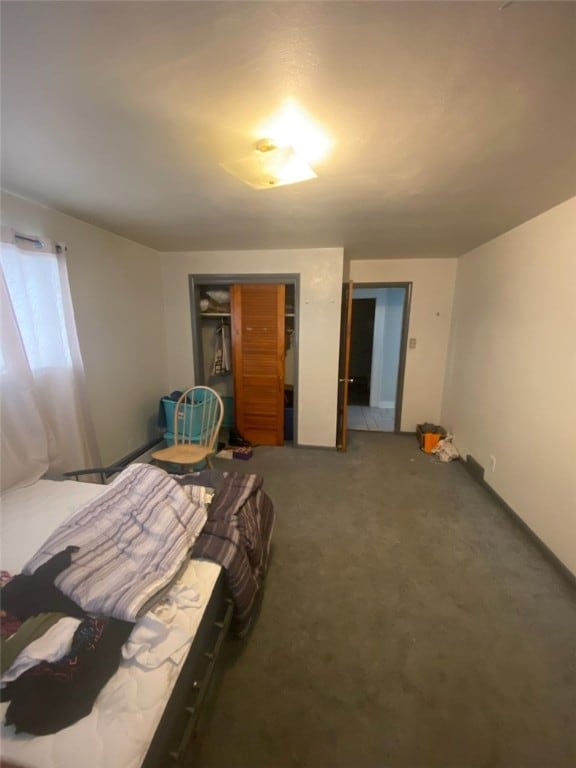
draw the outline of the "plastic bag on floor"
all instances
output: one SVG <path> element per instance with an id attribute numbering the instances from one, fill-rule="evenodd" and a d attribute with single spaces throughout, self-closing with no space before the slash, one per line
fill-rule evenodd
<path id="1" fill-rule="evenodd" d="M 453 436 L 449 434 L 446 437 L 439 441 L 437 445 L 433 448 L 431 452 L 436 455 L 439 460 L 446 463 L 458 458 L 459 458 L 459 454 L 453 443 Z"/>

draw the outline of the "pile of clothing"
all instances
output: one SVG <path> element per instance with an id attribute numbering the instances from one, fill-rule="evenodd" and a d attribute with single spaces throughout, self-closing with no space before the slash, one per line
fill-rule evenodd
<path id="1" fill-rule="evenodd" d="M 54 585 L 54 579 L 69 566 L 76 547 L 70 546 L 55 555 L 31 574 L 10 575 L 3 572 L 1 632 L 2 701 L 10 700 L 5 720 L 7 725 L 14 725 L 16 732 L 24 731 L 34 735 L 50 734 L 71 725 L 90 713 L 98 693 L 116 671 L 122 658 L 121 650 L 133 629 L 135 623 L 110 617 L 102 618 L 92 617 Z"/>

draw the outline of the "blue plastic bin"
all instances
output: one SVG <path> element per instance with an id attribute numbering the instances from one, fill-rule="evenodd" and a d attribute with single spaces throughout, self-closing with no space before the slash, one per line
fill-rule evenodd
<path id="1" fill-rule="evenodd" d="M 222 396 L 223 403 L 224 407 L 224 412 L 223 416 L 222 427 L 227 428 L 235 427 L 234 426 L 235 421 L 234 416 L 234 400 L 232 396 Z"/>
<path id="2" fill-rule="evenodd" d="M 174 413 L 177 402 L 167 397 L 162 399 L 162 406 L 164 410 L 166 429 L 164 437 L 168 445 L 172 445 L 174 441 Z M 234 426 L 234 400 L 232 396 L 222 396 L 223 406 L 224 407 L 222 425 L 223 428 L 230 428 Z M 201 392 L 196 395 L 196 404 L 186 404 L 186 420 L 188 420 L 191 409 L 192 411 L 192 440 L 200 439 L 201 424 L 199 419 L 194 424 L 194 408 L 201 403 L 205 394 Z M 184 412 L 178 417 L 182 424 L 184 423 Z"/>
<path id="3" fill-rule="evenodd" d="M 179 427 L 178 432 L 181 436 L 185 423 L 190 425 L 190 418 L 192 430 L 191 436 L 192 440 L 199 439 L 202 427 L 201 420 L 201 411 L 200 406 L 204 398 L 204 392 L 196 394 L 196 402 L 187 404 L 181 409 L 178 417 L 179 421 Z M 167 398 L 162 398 L 162 402 L 165 414 L 167 431 L 164 436 L 167 441 L 169 435 L 171 435 L 173 443 L 174 425 L 174 415 L 177 401 Z"/>

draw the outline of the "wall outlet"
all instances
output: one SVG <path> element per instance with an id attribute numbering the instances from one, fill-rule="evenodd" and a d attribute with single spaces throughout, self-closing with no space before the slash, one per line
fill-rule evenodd
<path id="1" fill-rule="evenodd" d="M 491 472 L 494 473 L 496 470 L 496 457 L 492 455 L 490 457 L 489 456 Z"/>

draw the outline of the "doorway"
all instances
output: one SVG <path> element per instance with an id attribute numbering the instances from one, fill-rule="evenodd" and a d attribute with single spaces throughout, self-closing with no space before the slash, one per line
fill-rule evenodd
<path id="1" fill-rule="evenodd" d="M 376 298 L 355 298 L 353 290 L 352 305 L 352 318 L 350 348 L 349 373 L 350 380 L 348 390 L 348 406 L 361 406 L 366 407 L 370 405 L 370 397 L 372 362 L 373 341 L 376 305 Z"/>
<path id="2" fill-rule="evenodd" d="M 408 326 L 410 284 L 379 284 L 352 288 L 352 320 L 350 342 L 350 381 L 348 393 L 348 429 L 364 431 L 400 432 L 402 395 Z"/>

